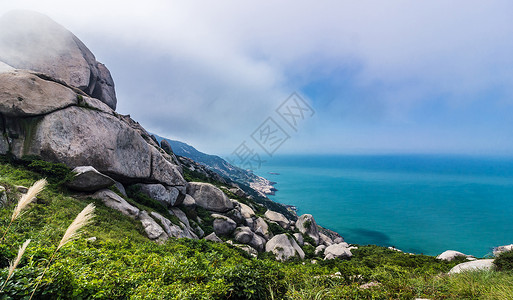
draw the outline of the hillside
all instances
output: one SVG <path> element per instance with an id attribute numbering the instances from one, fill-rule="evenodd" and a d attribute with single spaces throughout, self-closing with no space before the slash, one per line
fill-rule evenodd
<path id="1" fill-rule="evenodd" d="M 262 196 L 269 195 L 273 195 L 276 190 L 273 185 L 275 183 L 268 180 L 255 174 L 249 170 L 245 170 L 231 164 L 219 156 L 207 154 L 199 151 L 192 146 L 182 142 L 161 137 L 157 135 L 153 134 L 159 143 L 165 140 L 169 143 L 175 154 L 181 156 L 189 158 L 199 163 L 204 165 L 214 172 L 235 182 L 241 183 L 251 187 L 255 190 Z"/>

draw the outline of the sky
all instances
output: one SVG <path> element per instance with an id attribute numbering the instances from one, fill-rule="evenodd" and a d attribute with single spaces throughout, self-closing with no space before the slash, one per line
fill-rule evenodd
<path id="1" fill-rule="evenodd" d="M 0 0 L 0 15 L 12 9 L 29 9 L 44 13 L 74 33 L 112 73 L 116 86 L 119 113 L 129 114 L 149 131 L 165 137 L 184 141 L 207 153 L 225 155 L 240 153 L 241 147 L 263 156 L 289 153 L 356 154 L 381 153 L 425 153 L 487 155 L 513 155 L 513 1 L 440 0 L 424 1 L 291 1 L 104 1 L 90 0 L 86 3 L 72 1 Z M 284 108 L 290 108 L 289 115 L 283 115 Z"/>

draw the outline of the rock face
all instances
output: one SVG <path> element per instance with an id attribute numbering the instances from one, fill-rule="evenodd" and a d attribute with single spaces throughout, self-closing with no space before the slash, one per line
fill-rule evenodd
<path id="1" fill-rule="evenodd" d="M 295 256 L 299 256 L 302 260 L 305 255 L 303 251 L 292 237 L 290 237 L 285 234 L 280 234 L 275 236 L 267 242 L 265 248 L 266 252 L 271 252 L 275 254 L 277 259 L 282 261 L 287 260 Z"/>
<path id="2" fill-rule="evenodd" d="M 187 194 L 191 195 L 195 199 L 196 205 L 197 205 L 211 211 L 218 212 L 226 212 L 234 208 L 234 205 L 222 191 L 216 187 L 210 184 L 206 183 L 194 182 L 190 182 L 187 186 Z"/>
<path id="3" fill-rule="evenodd" d="M 79 39 L 66 29 L 46 16 L 35 12 L 27 11 L 14 11 L 4 15 L 0 20 L 0 61 L 14 68 L 32 70 L 46 74 L 63 81 L 67 84 L 78 88 L 93 97 L 99 99 L 114 110 L 117 102 L 113 81 L 109 71 L 104 65 L 97 62 L 93 54 Z"/>
<path id="4" fill-rule="evenodd" d="M 300 216 L 296 222 L 296 226 L 297 228 L 302 234 L 307 235 L 313 239 L 315 241 L 316 245 L 313 246 L 319 245 L 319 234 L 317 226 L 315 220 L 311 214 L 305 214 L 301 216 Z"/>
<path id="5" fill-rule="evenodd" d="M 100 190 L 108 187 L 114 184 L 115 182 L 113 179 L 99 172 L 91 166 L 81 166 L 73 169 L 73 172 L 77 174 L 74 179 L 66 185 L 70 188 L 79 191 L 92 192 Z"/>
<path id="6" fill-rule="evenodd" d="M 449 274 L 455 274 L 467 271 L 484 270 L 490 270 L 494 267 L 493 263 L 493 259 L 484 259 L 480 260 L 476 260 L 463 263 L 459 264 L 452 268 L 449 272 Z"/>
<path id="7" fill-rule="evenodd" d="M 456 251 L 452 250 L 449 250 L 445 251 L 436 257 L 441 260 L 451 261 L 457 258 L 458 257 L 462 257 L 471 258 L 472 256 Z"/>

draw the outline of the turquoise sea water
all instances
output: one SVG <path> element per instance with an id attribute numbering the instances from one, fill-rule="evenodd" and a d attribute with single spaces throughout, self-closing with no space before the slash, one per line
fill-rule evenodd
<path id="1" fill-rule="evenodd" d="M 498 158 L 408 155 L 386 155 L 382 156 L 277 156 L 266 162 L 256 173 L 275 182 L 278 192 L 270 198 L 278 202 L 297 206 L 298 214 L 309 213 L 313 214 L 318 224 L 338 232 L 350 243 L 394 246 L 404 251 L 434 255 L 450 249 L 481 257 L 490 253 L 493 247 L 513 243 L 513 158 Z M 275 175 L 268 172 L 280 173 Z"/>

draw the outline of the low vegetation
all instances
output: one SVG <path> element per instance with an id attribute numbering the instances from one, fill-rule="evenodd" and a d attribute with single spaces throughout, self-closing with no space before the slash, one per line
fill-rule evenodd
<path id="1" fill-rule="evenodd" d="M 142 226 L 119 213 L 90 198 L 74 195 L 62 186 L 62 180 L 52 180 L 53 173 L 63 173 L 62 169 L 35 168 L 23 163 L 13 165 L 4 160 L 0 167 L 0 184 L 6 188 L 9 203 L 0 209 L 0 231 L 2 235 L 7 229 L 20 194 L 15 186 L 30 186 L 40 178 L 47 177 L 49 184 L 12 224 L 4 240 L 0 242 L 0 282 L 6 284 L 0 295 L 0 299 L 28 299 L 39 282 L 33 299 L 156 299 L 412 299 L 416 297 L 434 299 L 513 299 L 512 253 L 505 253 L 496 260 L 499 271 L 472 272 L 449 276 L 445 274 L 453 267 L 464 260 L 445 262 L 429 256 L 407 254 L 377 246 L 359 246 L 350 260 L 335 259 L 327 261 L 314 259 L 277 262 L 268 252 L 251 259 L 245 252 L 229 245 L 202 240 L 172 239 L 161 245 L 144 238 Z M 95 217 L 88 226 L 84 227 L 80 238 L 55 251 L 73 220 L 90 202 L 96 206 Z M 17 260 L 15 271 L 11 272 L 10 263 Z M 24 255 L 18 260 L 19 251 L 24 245 Z M 44 277 L 39 277 L 49 265 Z M 50 265 L 51 254 L 55 254 Z M 148 201 L 147 206 L 155 206 Z"/>

